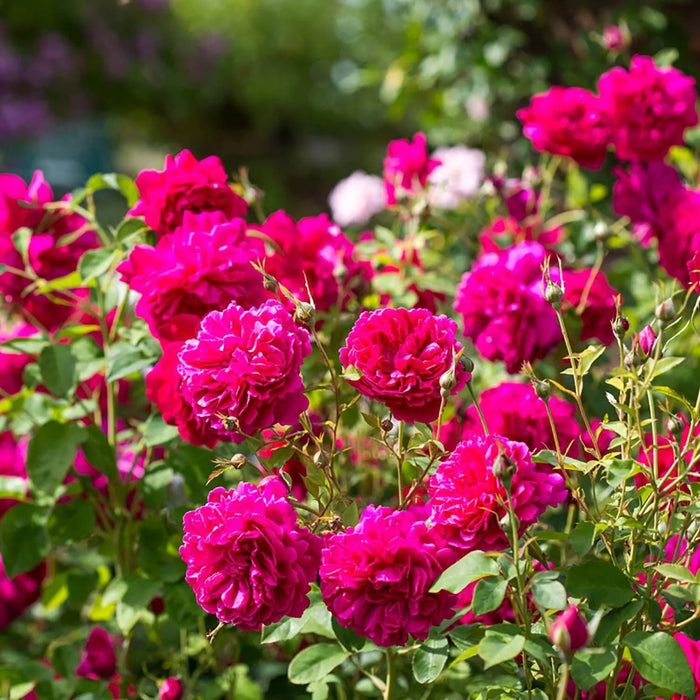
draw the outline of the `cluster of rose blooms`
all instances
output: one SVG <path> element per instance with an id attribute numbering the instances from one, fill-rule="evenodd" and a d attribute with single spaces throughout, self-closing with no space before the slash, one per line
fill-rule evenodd
<path id="1" fill-rule="evenodd" d="M 389 144 L 380 191 L 371 175 L 357 174 L 337 188 L 330 199 L 336 223 L 325 215 L 295 220 L 280 210 L 257 225 L 247 220 L 245 193 L 231 186 L 219 158 L 198 160 L 188 150 L 166 160 L 164 171 L 143 171 L 136 179 L 140 200 L 130 212 L 156 233 L 156 245 L 136 245 L 117 269 L 123 282 L 140 294 L 134 310 L 162 346 L 163 356 L 145 378 L 147 397 L 186 442 L 210 447 L 262 434 L 274 442 L 273 426 L 295 426 L 309 405 L 300 371 L 330 311 L 361 308 L 376 278 L 388 271 L 366 258 L 338 225 L 363 224 L 370 215 L 388 207 L 404 215 L 406 203 L 422 200 L 430 208 L 451 208 L 474 194 L 483 177 L 483 160 L 464 149 L 444 149 L 429 155 L 423 135 Z M 410 637 L 418 639 L 468 605 L 474 586 L 457 595 L 430 589 L 444 569 L 472 550 L 500 551 L 510 547 L 510 522 L 519 536 L 546 511 L 569 498 L 562 474 L 532 458 L 534 450 L 556 447 L 545 404 L 528 384 L 505 382 L 482 393 L 479 403 L 490 432 L 485 435 L 474 406 L 457 412 L 438 434 L 449 452 L 422 489 L 408 489 L 396 507 L 367 505 L 355 527 L 319 533 L 300 523 L 285 482 L 275 475 L 231 489 L 215 488 L 204 505 L 185 515 L 182 556 L 199 605 L 222 621 L 250 631 L 305 611 L 311 582 L 319 581 L 324 602 L 340 623 L 381 646 L 404 645 Z M 631 219 L 644 244 L 657 240 L 662 267 L 686 285 L 697 281 L 700 217 L 693 213 L 700 194 L 684 186 L 674 169 L 660 161 L 697 119 L 693 81 L 673 69 L 658 69 L 650 58 L 635 56 L 629 73 L 618 67 L 601 78 L 599 97 L 576 88 L 551 90 L 519 115 L 536 148 L 572 158 L 587 167 L 600 165 L 610 144 L 630 164 L 615 186 L 614 208 Z M 454 311 L 462 318 L 462 331 L 484 360 L 503 361 L 509 374 L 551 353 L 563 339 L 548 287 L 559 289 L 562 312 L 579 316 L 582 338 L 612 344 L 619 296 L 599 269 L 576 268 L 556 253 L 563 230 L 544 226 L 537 191 L 524 183 L 493 179 L 509 213 L 480 235 L 481 253 L 455 289 Z M 358 393 L 386 407 L 397 422 L 437 424 L 446 403 L 472 379 L 455 321 L 436 312 L 439 294 L 421 289 L 415 308 L 384 308 L 361 311 L 337 358 Z M 66 322 L 91 323 L 96 313 L 84 288 L 41 294 L 40 281 L 70 275 L 84 251 L 97 246 L 96 235 L 66 201 L 56 203 L 39 173 L 28 186 L 16 176 L 2 176 L 0 188 L 0 289 L 8 304 L 35 328 L 12 327 L 10 336 L 57 330 Z M 587 448 L 572 405 L 553 396 L 548 401 L 562 449 L 576 455 Z M 396 265 L 422 269 L 418 251 L 408 247 Z M 24 226 L 32 231 L 26 250 L 17 250 L 11 235 Z M 635 338 L 639 353 L 651 354 L 653 329 Z M 664 247 L 684 255 L 683 265 L 665 260 Z M 7 363 L 29 362 L 31 358 L 7 354 Z M 696 571 L 700 562 L 681 550 Z M 472 164 L 465 179 L 459 162 Z M 374 199 L 358 194 L 374 187 Z M 358 201 L 372 208 L 352 211 Z"/>

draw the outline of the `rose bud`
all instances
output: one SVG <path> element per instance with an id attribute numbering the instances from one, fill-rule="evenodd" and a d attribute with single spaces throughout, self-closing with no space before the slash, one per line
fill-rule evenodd
<path id="1" fill-rule="evenodd" d="M 97 679 L 109 679 L 114 675 L 116 667 L 116 657 L 113 642 L 106 629 L 100 627 L 96 627 L 91 630 L 88 638 L 79 664 L 76 669 L 76 676 Z"/>
<path id="2" fill-rule="evenodd" d="M 169 677 L 159 686 L 159 700 L 181 700 L 184 696 L 184 689 L 180 680 L 174 677 Z"/>
<path id="3" fill-rule="evenodd" d="M 585 620 L 580 613 L 577 605 L 572 604 L 555 619 L 549 631 L 549 638 L 553 645 L 566 656 L 570 656 L 577 651 L 585 647 L 589 641 L 589 632 L 587 624 Z"/>

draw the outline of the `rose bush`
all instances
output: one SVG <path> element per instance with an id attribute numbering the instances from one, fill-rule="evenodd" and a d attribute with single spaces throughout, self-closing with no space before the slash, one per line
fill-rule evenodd
<path id="1" fill-rule="evenodd" d="M 167 158 L 163 171 L 99 175 L 57 203 L 41 172 L 28 184 L 13 174 L 0 175 L 0 287 L 4 307 L 0 359 L 0 696 L 13 698 L 360 698 L 535 699 L 696 698 L 699 686 L 700 384 L 697 354 L 700 264 L 697 162 L 682 141 L 697 122 L 694 80 L 650 57 L 638 56 L 600 76 L 597 96 L 574 86 L 554 86 L 519 113 L 538 163 L 520 174 L 465 145 L 429 151 L 424 134 L 388 143 L 383 178 L 358 172 L 333 189 L 328 214 L 296 219 L 281 210 L 266 217 L 259 188 L 231 184 L 218 156 L 198 160 L 189 150 Z M 125 199 L 122 222 L 106 228 L 94 205 L 96 192 L 115 188 Z M 609 35 L 610 54 L 621 57 L 626 37 Z"/>

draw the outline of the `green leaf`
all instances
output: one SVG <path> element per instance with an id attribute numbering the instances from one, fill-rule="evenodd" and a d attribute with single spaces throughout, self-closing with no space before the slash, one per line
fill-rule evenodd
<path id="1" fill-rule="evenodd" d="M 582 651 L 578 652 L 574 657 L 571 668 L 571 673 L 574 681 L 582 690 L 587 691 L 599 682 L 607 679 L 614 669 L 616 664 L 617 658 L 615 652 L 611 649 L 596 649 L 598 650 Z"/>
<path id="2" fill-rule="evenodd" d="M 332 627 L 336 638 L 343 648 L 350 652 L 356 652 L 362 649 L 369 641 L 352 630 L 344 627 L 333 616 L 332 621 Z"/>
<path id="3" fill-rule="evenodd" d="M 664 632 L 649 633 L 645 632 L 631 632 L 623 640 L 624 645 L 628 648 L 635 667 L 646 680 L 672 692 L 691 697 L 695 696 L 695 681 L 686 656 L 679 643 L 668 634 Z"/>
<path id="4" fill-rule="evenodd" d="M 476 550 L 471 552 L 446 569 L 432 586 L 429 592 L 435 592 L 446 590 L 452 593 L 459 593 L 473 581 L 490 576 L 498 575 L 499 571 L 498 566 L 495 560 L 487 556 L 481 551 Z"/>
<path id="5" fill-rule="evenodd" d="M 545 571 L 536 573 L 533 577 L 532 582 L 532 590 L 534 598 L 540 605 L 547 609 L 558 610 L 564 610 L 567 605 L 567 600 L 566 591 L 561 582 L 557 580 L 558 576 L 556 572 Z"/>
<path id="6" fill-rule="evenodd" d="M 634 593 L 628 580 L 622 572 L 610 563 L 598 560 L 592 560 L 570 568 L 567 574 L 566 587 L 570 595 L 579 598 L 587 598 L 592 608 L 600 608 L 603 604 L 612 607 L 621 607 L 630 601 L 633 597 Z"/>
<path id="7" fill-rule="evenodd" d="M 644 601 L 637 599 L 620 608 L 614 609 L 604 615 L 599 624 L 594 639 L 595 645 L 604 645 L 612 643 L 615 638 L 619 635 L 620 629 L 623 623 L 631 621 L 639 612 L 644 606 Z"/>
<path id="8" fill-rule="evenodd" d="M 569 539 L 569 543 L 572 548 L 578 555 L 582 557 L 590 550 L 593 545 L 596 530 L 594 524 L 588 521 L 584 521 L 578 523 L 571 533 Z"/>
<path id="9" fill-rule="evenodd" d="M 115 255 L 115 251 L 109 248 L 102 248 L 90 249 L 84 253 L 78 263 L 78 271 L 83 281 L 87 282 L 98 277 L 106 272 L 113 263 Z"/>
<path id="10" fill-rule="evenodd" d="M 525 642 L 525 638 L 520 634 L 511 635 L 495 632 L 491 630 L 487 630 L 486 635 L 479 644 L 478 649 L 478 655 L 485 663 L 484 668 L 487 669 L 512 659 L 519 655 L 523 650 Z"/>
<path id="11" fill-rule="evenodd" d="M 320 634 L 332 639 L 336 637 L 330 614 L 318 590 L 313 590 L 309 593 L 310 605 L 299 618 L 284 617 L 281 621 L 263 627 L 261 639 L 262 643 L 271 643 L 285 641 L 293 638 L 302 633 L 309 633 Z"/>
<path id="12" fill-rule="evenodd" d="M 342 376 L 345 380 L 350 382 L 357 381 L 362 378 L 362 372 L 353 365 L 349 365 L 343 370 Z"/>
<path id="13" fill-rule="evenodd" d="M 27 472 L 32 486 L 36 491 L 52 495 L 65 478 L 67 472 L 75 457 L 77 447 L 83 436 L 81 428 L 74 424 L 60 423 L 56 421 L 51 421 L 39 427 L 30 440 L 28 448 L 26 464 Z"/>
<path id="14" fill-rule="evenodd" d="M 649 374 L 653 365 L 653 367 L 653 373 L 651 376 L 651 380 L 671 370 L 686 360 L 684 357 L 662 357 L 654 366 L 653 364 L 653 360 L 647 360 L 646 367 L 646 379 L 649 380 Z"/>
<path id="15" fill-rule="evenodd" d="M 475 586 L 472 603 L 472 613 L 477 617 L 497 609 L 504 600 L 507 586 L 507 582 L 499 577 L 489 577 L 479 580 Z"/>
<path id="16" fill-rule="evenodd" d="M 42 350 L 39 359 L 39 366 L 42 382 L 51 393 L 58 397 L 65 398 L 75 389 L 77 382 L 76 361 L 69 346 L 64 344 L 51 344 Z"/>
<path id="17" fill-rule="evenodd" d="M 288 678 L 293 684 L 305 685 L 320 680 L 326 676 L 335 668 L 346 660 L 351 655 L 337 644 L 321 643 L 306 647 L 293 658 L 288 667 Z"/>
<path id="18" fill-rule="evenodd" d="M 160 414 L 152 414 L 148 419 L 144 428 L 144 439 L 148 448 L 165 444 L 178 437 L 179 432 L 176 426 L 169 425 L 165 422 Z"/>
<path id="19" fill-rule="evenodd" d="M 127 342 L 118 342 L 109 348 L 106 359 L 107 363 L 107 381 L 110 382 L 137 373 L 153 364 L 158 359 L 150 355 L 146 357 L 141 350 Z"/>
<path id="20" fill-rule="evenodd" d="M 119 479 L 115 450 L 102 430 L 96 426 L 92 425 L 85 429 L 84 434 L 85 436 L 82 445 L 82 449 L 86 459 L 90 465 L 106 476 L 112 481 Z"/>
<path id="21" fill-rule="evenodd" d="M 605 346 L 588 346 L 585 350 L 580 353 L 581 370 L 582 376 L 585 376 L 589 371 L 594 362 L 605 352 L 606 348 Z"/>
<path id="22" fill-rule="evenodd" d="M 694 576 L 690 570 L 683 566 L 671 564 L 661 564 L 654 567 L 655 571 L 659 573 L 666 578 L 669 578 L 684 583 L 689 583 L 694 584 L 698 583 L 698 579 Z"/>
<path id="23" fill-rule="evenodd" d="M 91 503 L 83 498 L 76 498 L 64 503 L 59 503 L 55 505 L 48 524 L 48 528 L 52 542 L 63 544 L 78 542 L 88 538 L 95 531 L 96 521 L 95 513 Z"/>
<path id="24" fill-rule="evenodd" d="M 7 576 L 11 578 L 34 568 L 47 556 L 50 550 L 50 541 L 46 526 L 49 510 L 36 504 L 20 503 L 15 505 L 4 515 L 0 524 L 0 553 Z"/>
<path id="25" fill-rule="evenodd" d="M 139 232 L 146 231 L 149 229 L 141 218 L 127 218 L 118 225 L 116 232 L 116 240 L 119 242 L 123 242 Z"/>
<path id="26" fill-rule="evenodd" d="M 636 474 L 642 472 L 642 467 L 630 459 L 614 459 L 607 463 L 606 462 L 608 484 L 613 488 L 617 488 L 623 481 L 630 478 Z"/>
<path id="27" fill-rule="evenodd" d="M 413 656 L 412 663 L 413 676 L 417 682 L 423 684 L 432 683 L 441 673 L 449 657 L 449 644 L 446 638 L 429 638 L 416 650 Z"/>

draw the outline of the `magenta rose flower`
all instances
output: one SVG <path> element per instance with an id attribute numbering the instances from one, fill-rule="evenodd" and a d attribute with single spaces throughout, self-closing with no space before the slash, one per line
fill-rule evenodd
<path id="1" fill-rule="evenodd" d="M 321 539 L 298 525 L 295 511 L 286 500 L 287 490 L 283 482 L 277 477 L 265 480 L 258 486 L 243 482 L 235 489 L 216 488 L 209 493 L 207 504 L 185 514 L 183 519 L 184 535 L 180 555 L 187 566 L 186 580 L 193 589 L 199 606 L 225 623 L 232 623 L 243 630 L 259 630 L 263 624 L 271 624 L 286 616 L 299 617 L 309 605 L 307 594 L 318 573 L 321 553 Z"/>
<path id="2" fill-rule="evenodd" d="M 504 532 L 501 522 L 508 512 L 505 503 L 509 497 L 501 479 L 509 477 L 512 507 L 518 519 L 520 533 L 535 522 L 548 507 L 557 505 L 566 499 L 567 492 L 563 477 L 549 466 L 533 462 L 530 451 L 525 444 L 492 434 L 486 437 L 475 435 L 459 443 L 453 452 L 438 467 L 428 484 L 429 504 L 432 509 L 432 521 L 437 532 L 457 551 L 502 549 L 508 546 L 508 533 Z M 494 470 L 506 473 L 505 477 L 499 478 L 494 474 Z"/>
<path id="3" fill-rule="evenodd" d="M 204 420 L 195 415 L 192 406 L 184 399 L 182 389 L 182 379 L 178 371 L 178 354 L 182 346 L 182 342 L 166 345 L 161 358 L 146 376 L 145 381 L 146 396 L 160 411 L 165 422 L 176 427 L 181 438 L 192 445 L 214 447 L 219 441 L 219 436 L 208 427 Z"/>
<path id="4" fill-rule="evenodd" d="M 430 158 L 428 154 L 426 138 L 423 133 L 416 133 L 412 141 L 404 139 L 391 141 L 387 148 L 387 154 L 384 160 L 384 179 L 387 205 L 394 205 L 401 196 L 411 196 L 425 186 L 431 172 L 439 165 L 440 161 Z"/>
<path id="5" fill-rule="evenodd" d="M 382 402 L 389 408 L 396 419 L 412 423 L 417 421 L 429 423 L 437 419 L 441 404 L 441 381 L 445 384 L 444 376 L 452 371 L 455 356 L 463 348 L 456 338 L 457 325 L 454 321 L 442 315 L 436 316 L 424 309 L 387 308 L 361 314 L 347 337 L 346 346 L 340 349 L 340 360 L 343 367 L 354 366 L 361 374 L 361 378 L 349 382 L 364 395 Z M 450 381 L 449 393 L 454 394 L 462 389 L 471 376 L 458 361 Z"/>
<path id="6" fill-rule="evenodd" d="M 303 218 L 296 222 L 282 210 L 269 216 L 262 226 L 255 227 L 271 240 L 275 246 L 265 262 L 265 270 L 299 299 L 308 303 L 310 290 L 316 309 L 324 312 L 337 305 L 343 307 L 356 289 L 364 283 L 365 273 L 363 267 L 353 260 L 354 246 L 337 225 L 325 215 Z"/>
<path id="7" fill-rule="evenodd" d="M 672 67 L 657 67 L 652 57 L 637 55 L 632 58 L 629 72 L 621 67 L 615 67 L 602 75 L 598 82 L 598 89 L 603 107 L 611 116 L 613 131 L 613 141 L 617 157 L 622 160 L 643 161 L 654 161 L 663 160 L 671 146 L 682 145 L 685 129 L 698 124 L 696 101 L 695 79 Z"/>
<path id="8" fill-rule="evenodd" d="M 686 656 L 695 682 L 695 698 L 700 697 L 700 641 L 694 640 L 682 632 L 678 632 L 674 635 L 674 639 L 678 642 Z M 686 700 L 686 696 L 676 693 L 671 696 L 671 700 Z M 663 700 L 661 697 L 656 700 Z"/>
<path id="9" fill-rule="evenodd" d="M 532 97 L 530 105 L 526 108 L 518 111 L 517 116 L 523 124 L 523 134 L 531 140 L 536 150 L 569 157 L 583 167 L 595 169 L 600 168 L 606 156 L 608 146 L 611 140 L 611 121 L 600 99 L 591 92 L 578 87 L 566 88 L 557 85 L 546 92 Z"/>
<path id="10" fill-rule="evenodd" d="M 544 296 L 541 267 L 546 257 L 546 251 L 540 243 L 524 242 L 501 251 L 482 254 L 474 264 L 471 271 L 464 274 L 457 288 L 454 305 L 455 311 L 462 315 L 465 336 L 471 339 L 482 356 L 491 361 L 503 360 L 509 373 L 518 373 L 522 363 L 543 358 L 561 341 L 561 334 L 555 312 Z"/>
<path id="11" fill-rule="evenodd" d="M 96 627 L 91 630 L 88 638 L 79 664 L 76 670 L 76 675 L 80 677 L 86 677 L 94 679 L 111 679 L 116 671 L 116 657 L 114 649 L 114 643 L 108 631 L 101 627 Z"/>
<path id="12" fill-rule="evenodd" d="M 664 270 L 672 277 L 680 281 L 684 286 L 688 287 L 692 284 L 688 263 L 700 248 L 700 190 L 681 188 L 673 193 L 669 198 L 661 214 L 660 225 L 661 232 L 658 243 L 659 263 Z"/>
<path id="13" fill-rule="evenodd" d="M 612 323 L 616 316 L 616 298 L 620 293 L 609 284 L 605 275 L 601 270 L 594 273 L 592 269 L 586 268 L 581 270 L 563 270 L 563 285 L 564 289 L 563 310 L 570 309 L 578 315 L 581 321 L 581 341 L 596 338 L 606 345 L 613 343 L 615 339 L 612 329 Z M 558 270 L 552 269 L 552 280 L 559 281 Z"/>
<path id="14" fill-rule="evenodd" d="M 164 344 L 172 339 L 172 328 L 184 325 L 197 326 L 206 313 L 224 308 L 233 301 L 246 308 L 262 304 L 266 298 L 262 276 L 252 265 L 264 259 L 264 246 L 260 240 L 246 235 L 246 224 L 241 217 L 225 222 L 221 211 L 197 215 L 185 210 L 182 225 L 174 234 L 161 238 L 155 247 L 137 245 L 118 269 L 124 281 L 142 295 L 136 305 L 136 313 L 147 322 L 152 333 Z"/>
<path id="15" fill-rule="evenodd" d="M 240 443 L 245 437 L 278 423 L 288 425 L 296 423 L 300 414 L 309 406 L 299 371 L 304 359 L 312 352 L 308 330 L 297 325 L 279 302 L 268 301 L 260 306 L 246 309 L 232 301 L 223 311 L 212 311 L 204 317 L 197 337 L 186 341 L 179 353 L 178 371 L 182 379 L 182 391 L 195 416 L 215 434 L 221 438 Z"/>
<path id="16" fill-rule="evenodd" d="M 135 181 L 141 198 L 129 212 L 133 216 L 143 216 L 146 224 L 161 236 L 172 233 L 182 224 L 185 210 L 195 213 L 220 210 L 227 219 L 245 216 L 247 209 L 246 201 L 236 194 L 227 183 L 227 175 L 220 159 L 213 155 L 198 161 L 189 150 L 184 150 L 175 156 L 166 155 L 164 171 L 146 170 L 140 172 Z"/>
<path id="17" fill-rule="evenodd" d="M 661 215 L 670 197 L 674 192 L 683 188 L 683 183 L 677 171 L 672 167 L 660 161 L 645 163 L 630 163 L 627 171 L 620 167 L 612 169 L 617 178 L 613 188 L 613 208 L 616 214 L 629 217 L 633 224 L 633 232 L 643 246 L 648 246 L 653 239 L 660 236 Z"/>
<path id="18" fill-rule="evenodd" d="M 430 588 L 449 562 L 450 554 L 427 527 L 418 508 L 400 511 L 386 507 L 367 506 L 358 524 L 342 533 L 328 535 L 324 545 L 320 570 L 321 590 L 325 604 L 342 625 L 371 640 L 379 646 L 405 645 L 410 636 L 421 641 L 427 637 L 432 627 L 451 617 L 456 596 L 445 591 L 430 593 Z"/>
<path id="19" fill-rule="evenodd" d="M 184 688 L 180 680 L 175 677 L 169 677 L 162 682 L 159 687 L 159 691 L 158 700 L 181 700 L 184 696 Z"/>
<path id="20" fill-rule="evenodd" d="M 479 404 L 490 432 L 514 441 L 522 442 L 532 451 L 556 448 L 544 401 L 537 396 L 531 385 L 518 382 L 503 382 L 498 385 L 482 391 L 479 397 Z M 554 420 L 561 449 L 572 456 L 578 454 L 578 439 L 580 430 L 576 417 L 576 408 L 563 399 L 552 396 L 548 401 Z M 475 406 L 470 405 L 462 418 L 457 415 L 445 424 L 439 438 L 448 450 L 454 449 L 460 441 L 475 435 L 483 435 L 483 428 Z"/>
<path id="21" fill-rule="evenodd" d="M 64 197 L 59 206 L 47 207 L 52 201 L 53 195 L 41 172 L 37 171 L 28 187 L 18 176 L 0 174 L 0 263 L 10 268 L 0 274 L 0 295 L 22 316 L 30 322 L 50 330 L 56 330 L 76 312 L 74 297 L 87 297 L 87 290 L 78 289 L 69 297 L 56 290 L 52 296 L 25 291 L 32 280 L 13 271 L 24 270 L 25 264 L 12 242 L 12 236 L 18 228 L 25 227 L 31 229 L 26 261 L 40 279 L 53 280 L 73 273 L 82 254 L 98 245 L 95 232 L 87 229 L 86 219 L 68 209 L 69 196 Z"/>
<path id="22" fill-rule="evenodd" d="M 32 356 L 0 347 L 0 389 L 7 394 L 14 394 L 20 391 L 23 385 L 23 372 L 25 367 L 32 362 Z M 20 321 L 8 327 L 0 324 L 0 343 L 8 342 L 17 338 L 23 338 L 30 337 L 39 331 L 29 323 Z"/>

